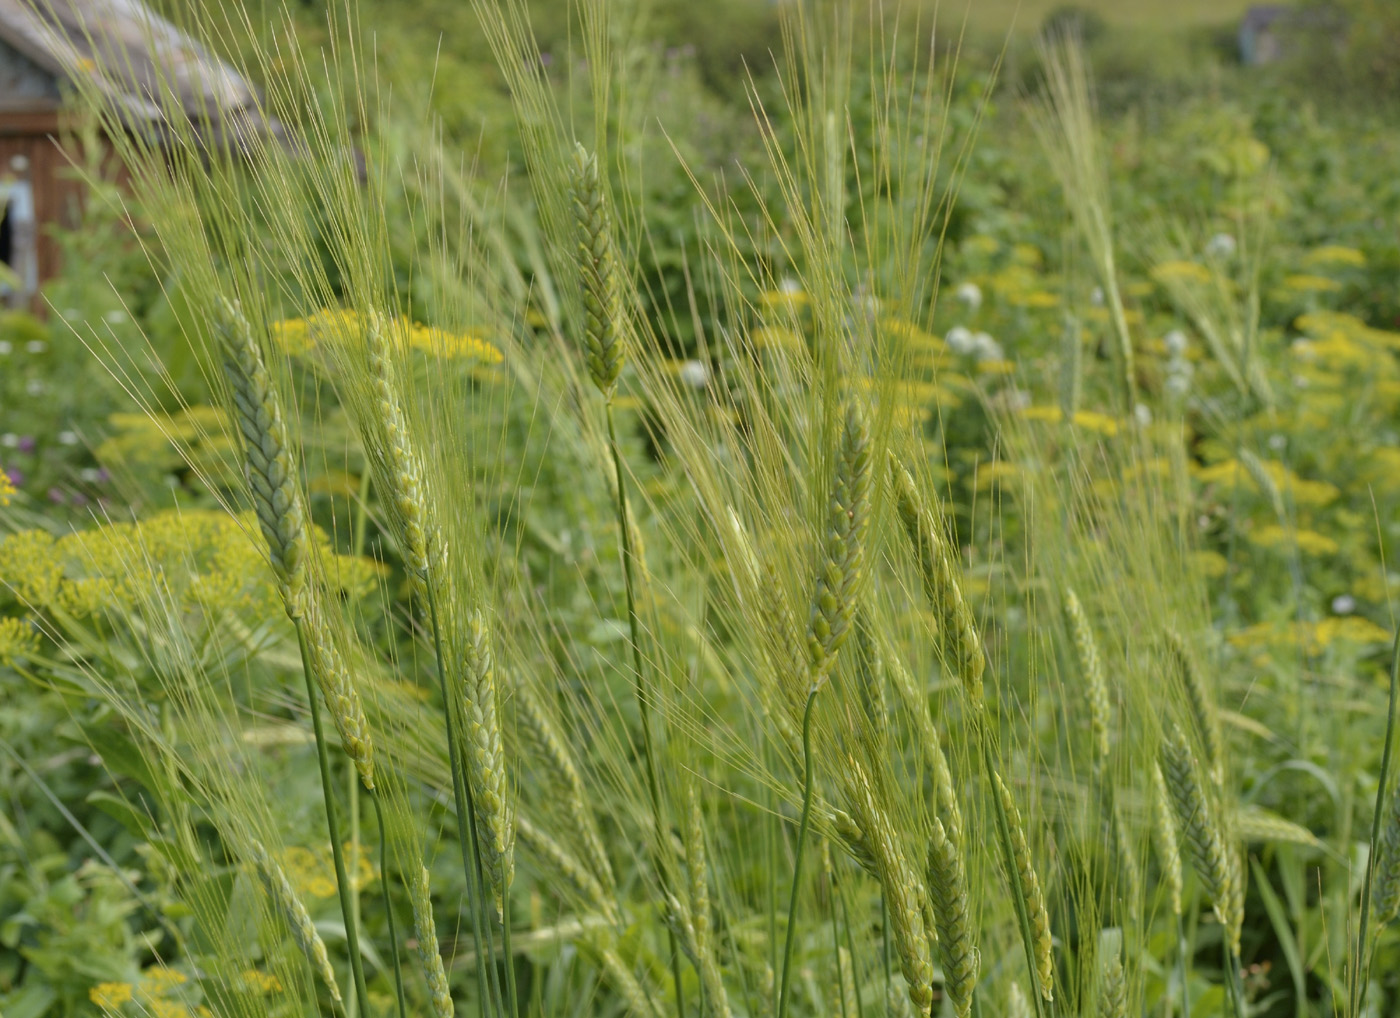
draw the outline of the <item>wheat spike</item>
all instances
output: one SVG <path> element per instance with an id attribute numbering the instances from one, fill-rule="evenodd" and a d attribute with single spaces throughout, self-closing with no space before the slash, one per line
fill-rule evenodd
<path id="1" fill-rule="evenodd" d="M 1105 761 L 1109 753 L 1109 727 L 1110 709 L 1108 692 L 1097 644 L 1086 613 L 1074 589 L 1065 588 L 1065 611 L 1069 622 L 1075 649 L 1085 684 L 1090 717 L 1090 725 L 1098 761 Z"/>
<path id="2" fill-rule="evenodd" d="M 1210 899 L 1222 926 L 1226 928 L 1233 951 L 1238 952 L 1238 933 L 1234 930 L 1235 868 L 1225 844 L 1224 835 L 1214 815 L 1197 773 L 1195 756 L 1185 734 L 1178 725 L 1172 722 L 1161 748 L 1161 769 L 1178 827 L 1185 839 L 1187 854 Z"/>
<path id="3" fill-rule="evenodd" d="M 429 581 L 430 549 L 441 544 L 430 522 L 424 482 L 424 473 L 398 394 L 384 318 L 376 312 L 368 316 L 365 332 L 367 357 L 373 386 L 373 415 L 378 433 L 375 440 L 366 443 L 379 483 L 389 497 L 405 569 L 416 594 L 423 598 Z"/>
<path id="4" fill-rule="evenodd" d="M 975 618 L 963 595 L 961 580 L 953 553 L 942 535 L 936 517 L 924 503 L 909 472 L 891 452 L 888 459 L 896 498 L 896 507 L 905 531 L 914 549 L 927 596 L 938 619 L 946 651 L 952 659 L 972 705 L 979 708 L 983 703 L 983 676 L 985 669 L 985 657 Z"/>
<path id="5" fill-rule="evenodd" d="M 887 815 L 876 803 L 870 781 L 864 770 L 854 759 L 848 758 L 848 770 L 851 776 L 851 793 L 856 820 L 865 837 L 887 905 L 891 934 L 909 990 L 909 999 L 919 1014 L 928 1014 L 933 1002 L 932 982 L 933 970 L 929 948 L 929 933 L 923 919 L 923 905 L 926 895 L 906 857 Z"/>
<path id="6" fill-rule="evenodd" d="M 342 998 L 326 948 L 305 906 L 296 893 L 282 868 L 274 862 L 260 842 L 254 840 L 250 847 L 250 854 L 268 895 L 290 929 L 297 944 L 311 966 L 325 982 L 336 1002 L 341 1002 Z"/>
<path id="7" fill-rule="evenodd" d="M 854 401 L 847 405 L 841 440 L 840 452 L 827 509 L 827 518 L 808 627 L 807 638 L 813 689 L 822 683 L 834 664 L 836 655 L 848 636 L 866 571 L 864 542 L 870 515 L 870 439 L 865 415 Z"/>
<path id="8" fill-rule="evenodd" d="M 1163 879 L 1167 886 L 1170 906 L 1174 915 L 1180 917 L 1182 913 L 1183 882 L 1182 863 L 1174 818 L 1172 801 L 1166 786 L 1160 765 L 1154 761 L 1152 765 L 1154 789 L 1153 810 L 1153 824 L 1154 842 Z"/>
<path id="9" fill-rule="evenodd" d="M 1400 913 L 1400 785 L 1389 791 L 1389 808 L 1379 845 L 1372 848 L 1377 855 L 1372 887 L 1372 901 L 1377 920 L 1384 925 L 1393 922 Z"/>
<path id="10" fill-rule="evenodd" d="M 1195 665 L 1185 641 L 1177 632 L 1169 630 L 1166 635 L 1167 643 L 1185 692 L 1198 736 L 1205 751 L 1207 770 L 1212 781 L 1219 787 L 1223 782 L 1223 765 L 1220 729 L 1212 698 L 1207 690 L 1205 682 Z"/>
<path id="11" fill-rule="evenodd" d="M 237 304 L 220 297 L 216 304 L 215 328 L 219 337 L 222 365 L 230 388 L 243 448 L 246 474 L 260 529 L 264 538 L 286 612 L 294 621 L 302 616 L 305 606 L 309 549 L 304 510 L 280 401 L 251 328 Z"/>
<path id="12" fill-rule="evenodd" d="M 332 632 L 322 616 L 320 602 L 308 597 L 302 623 L 312 674 L 336 728 L 344 751 L 354 764 L 364 786 L 372 791 L 375 787 L 372 737 L 358 691 L 347 666 L 336 645 Z"/>
<path id="13" fill-rule="evenodd" d="M 929 894 L 932 906 L 945 988 L 957 1018 L 965 1018 L 970 1013 L 979 967 L 979 956 L 973 941 L 965 867 L 958 849 L 949 837 L 941 821 L 936 817 L 931 820 L 931 832 L 927 868 Z"/>
<path id="14" fill-rule="evenodd" d="M 1105 935 L 1101 938 L 1097 1013 L 1100 1018 L 1128 1018 L 1126 978 L 1119 955 L 1117 937 Z"/>
<path id="15" fill-rule="evenodd" d="M 471 788 L 477 823 L 477 838 L 496 901 L 498 918 L 503 917 L 504 895 L 512 880 L 514 826 L 507 802 L 505 759 L 498 709 L 498 692 L 489 625 L 480 610 L 471 610 L 466 621 L 461 682 L 462 709 L 467 778 Z"/>
<path id="16" fill-rule="evenodd" d="M 856 1018 L 859 1012 L 854 966 L 850 953 L 846 947 L 842 946 L 837 949 L 834 959 L 834 969 L 830 997 L 837 1002 L 837 1006 L 829 1009 L 833 1014 L 847 1018 Z"/>
<path id="17" fill-rule="evenodd" d="M 421 864 L 410 880 L 409 889 L 413 908 L 416 949 L 428 988 L 434 1015 L 438 1018 L 454 1018 L 454 1006 L 437 936 L 431 901 L 429 871 Z"/>
<path id="18" fill-rule="evenodd" d="M 1137 918 L 1142 889 L 1142 876 L 1132 835 L 1116 797 L 1106 787 L 1103 804 L 1107 822 L 1110 826 L 1115 860 L 1117 864 L 1128 916 L 1132 918 Z"/>
<path id="19" fill-rule="evenodd" d="M 1008 788 L 999 774 L 992 770 L 994 785 L 1007 821 L 1011 844 L 1011 851 L 1016 871 L 1012 876 L 1019 884 L 1027 911 L 1040 994 L 1047 1001 L 1053 1001 L 1054 976 L 1053 947 L 1047 908 L 1038 876 L 1035 872 L 1022 818 Z"/>
<path id="20" fill-rule="evenodd" d="M 562 877 L 574 891 L 599 910 L 611 924 L 619 920 L 616 903 L 592 871 L 553 838 L 536 826 L 524 816 L 517 814 L 514 819 L 516 835 L 529 850 L 539 857 L 543 874 Z"/>
<path id="21" fill-rule="evenodd" d="M 1313 848 L 1323 848 L 1323 843 L 1308 829 L 1273 813 L 1258 807 L 1236 811 L 1231 817 L 1230 827 L 1236 838 L 1244 842 L 1289 843 L 1302 845 Z"/>
<path id="22" fill-rule="evenodd" d="M 856 820 L 848 813 L 837 808 L 829 807 L 826 812 L 831 837 L 838 841 L 855 863 L 867 873 L 878 878 L 878 869 L 874 854 L 864 831 Z"/>
<path id="23" fill-rule="evenodd" d="M 592 811 L 589 807 L 584 784 L 569 747 L 528 685 L 522 681 L 516 681 L 517 716 L 520 726 L 536 752 L 547 764 L 557 790 L 564 804 L 586 862 L 604 888 L 610 890 L 615 887 L 614 874 Z"/>
<path id="24" fill-rule="evenodd" d="M 807 676 L 804 666 L 807 656 L 800 639 L 798 625 L 778 576 L 770 564 L 765 564 L 759 579 L 759 597 L 766 630 L 765 648 L 778 683 L 781 710 L 777 712 L 784 737 L 796 757 L 801 757 L 800 729 L 807 691 Z"/>
<path id="25" fill-rule="evenodd" d="M 1020 985 L 1016 983 L 1011 983 L 1008 992 L 1008 1003 L 1006 1012 L 1007 1018 L 1034 1018 L 1030 1003 Z"/>
<path id="26" fill-rule="evenodd" d="M 592 953 L 602 968 L 605 976 L 625 1002 L 632 1018 L 655 1018 L 659 1013 L 652 996 L 618 954 L 612 945 L 594 941 L 585 941 L 580 944 Z"/>
<path id="27" fill-rule="evenodd" d="M 955 850 L 961 850 L 963 823 L 952 772 L 941 746 L 941 739 L 931 717 L 926 699 L 916 689 L 912 677 L 896 655 L 889 655 L 887 672 L 896 690 L 915 719 L 920 733 L 920 747 L 933 778 L 935 805 L 935 812 Z"/>
<path id="28" fill-rule="evenodd" d="M 582 288 L 585 314 L 584 330 L 586 362 L 594 384 L 606 396 L 611 397 L 625 359 L 622 325 L 621 279 L 614 244 L 610 212 L 599 174 L 596 155 L 576 144 L 571 175 L 571 197 L 576 225 L 578 266 Z"/>
<path id="29" fill-rule="evenodd" d="M 714 1018 L 730 1018 L 731 1013 L 718 956 L 711 934 L 710 910 L 703 816 L 693 784 L 687 787 L 688 806 L 685 833 L 685 856 L 689 887 L 689 925 L 708 1012 Z"/>

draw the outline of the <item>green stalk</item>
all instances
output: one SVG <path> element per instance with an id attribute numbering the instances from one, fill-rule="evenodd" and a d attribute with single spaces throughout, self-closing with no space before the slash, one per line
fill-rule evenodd
<path id="1" fill-rule="evenodd" d="M 992 798 L 999 840 L 1001 844 L 1008 880 L 1013 892 L 1013 899 L 1024 948 L 1032 990 L 1032 996 L 1037 1016 L 1045 1014 L 1046 1007 L 1041 991 L 1038 967 L 1036 961 L 1033 935 L 1025 896 L 1018 877 L 1009 819 L 999 796 L 993 791 Z M 982 744 L 985 770 L 990 777 L 995 768 L 991 753 L 989 737 L 985 729 L 986 719 L 980 718 L 982 729 L 980 735 Z"/>
<path id="2" fill-rule="evenodd" d="M 803 741 L 804 775 L 803 805 L 798 837 L 795 848 L 793 876 L 788 909 L 777 1018 L 786 1018 L 791 970 L 791 960 L 796 928 L 795 920 L 806 836 L 809 828 L 813 786 L 813 765 L 810 741 L 812 712 L 819 686 L 815 686 L 809 693 L 804 711 L 802 735 Z"/>
<path id="3" fill-rule="evenodd" d="M 857 1009 L 857 1018 L 865 1018 L 865 1014 L 858 981 L 856 977 L 856 956 L 849 914 L 849 908 L 846 898 L 844 884 L 838 882 L 833 874 L 833 883 L 835 884 L 841 919 L 844 926 L 848 952 L 852 960 L 853 994 Z"/>
<path id="4" fill-rule="evenodd" d="M 516 1018 L 519 1014 L 511 939 L 511 926 L 508 893 L 508 887 L 503 887 L 503 896 L 501 914 L 503 945 L 503 956 L 506 978 L 506 987 L 510 1018 Z"/>
<path id="5" fill-rule="evenodd" d="M 370 793 L 370 799 L 374 806 L 376 822 L 379 834 L 380 880 L 383 906 L 387 921 L 397 1001 L 398 1018 L 406 1018 L 406 1008 L 402 972 L 393 910 L 391 904 L 388 880 L 387 832 L 385 825 L 378 791 Z"/>
<path id="6" fill-rule="evenodd" d="M 453 788 L 459 843 L 462 847 L 463 869 L 470 897 L 479 991 L 479 1005 L 482 1018 L 486 1018 L 489 999 L 499 996 L 491 992 L 494 982 L 489 976 L 486 961 L 485 938 L 482 927 L 482 910 L 485 906 L 478 878 L 482 877 L 471 793 L 464 780 L 461 749 L 455 722 L 454 700 L 450 696 L 441 637 L 437 601 L 431 584 L 425 584 L 435 653 L 443 703 L 444 720 Z"/>
<path id="7" fill-rule="evenodd" d="M 616 433 L 612 400 L 609 394 L 605 403 L 610 453 L 613 463 L 617 495 L 617 509 L 623 549 L 624 577 L 630 640 L 634 672 L 634 687 L 639 706 L 645 761 L 654 822 L 658 837 L 663 829 L 660 791 L 653 748 L 649 690 L 646 683 L 643 659 L 640 647 L 640 625 L 636 605 L 634 571 L 634 550 L 631 543 L 630 523 L 625 481 Z M 674 930 L 667 927 L 672 974 L 678 1018 L 685 1018 L 679 951 Z"/>
<path id="8" fill-rule="evenodd" d="M 1183 1018 L 1190 1018 L 1190 1002 L 1188 978 L 1188 948 L 1182 916 L 1177 914 L 1176 921 L 1178 944 L 1178 965 L 1181 984 L 1182 1000 L 1181 1014 Z"/>
<path id="9" fill-rule="evenodd" d="M 360 1018 L 366 1018 L 365 1005 L 367 997 L 357 926 L 345 864 L 334 797 L 328 749 L 323 731 L 318 694 L 313 680 L 304 621 L 298 618 L 296 627 L 319 764 L 327 823 L 342 914 L 346 927 L 347 947 Z"/>
<path id="10" fill-rule="evenodd" d="M 1246 1018 L 1243 990 L 1240 974 L 1240 957 L 1226 945 L 1224 951 L 1227 970 L 1227 983 L 1236 1018 Z"/>
<path id="11" fill-rule="evenodd" d="M 1382 760 L 1371 832 L 1370 849 L 1362 892 L 1360 920 L 1357 936 L 1356 955 L 1352 965 L 1352 982 L 1348 1015 L 1352 1018 L 1359 1018 L 1364 1003 L 1371 959 L 1367 955 L 1372 887 L 1376 865 L 1385 797 L 1389 784 L 1396 717 L 1397 687 L 1400 683 L 1400 632 L 1398 630 L 1392 650 L 1392 660 L 1389 679 L 1389 694 L 1386 733 L 1384 739 Z"/>
<path id="12" fill-rule="evenodd" d="M 347 770 L 347 796 L 350 826 L 348 872 L 359 875 L 361 858 L 359 786 L 358 775 L 354 768 L 350 766 Z M 357 928 L 362 924 L 362 905 L 357 884 L 352 880 L 350 887 L 350 895 L 354 922 Z M 357 1009 L 355 991 L 353 986 L 346 1002 L 347 1013 Z"/>

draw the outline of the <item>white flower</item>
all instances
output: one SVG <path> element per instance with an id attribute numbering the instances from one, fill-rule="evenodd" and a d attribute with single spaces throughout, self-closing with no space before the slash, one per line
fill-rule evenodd
<path id="1" fill-rule="evenodd" d="M 780 281 L 778 289 L 782 293 L 788 295 L 793 295 L 803 293 L 802 286 L 799 280 L 789 277 L 785 277 Z"/>
<path id="2" fill-rule="evenodd" d="M 117 325 L 124 323 L 127 319 L 127 314 L 122 309 L 117 309 L 104 314 L 104 319 L 108 324 Z"/>
<path id="3" fill-rule="evenodd" d="M 72 446 L 78 443 L 78 435 L 73 430 L 66 430 L 59 433 L 57 437 L 60 444 Z"/>
<path id="4" fill-rule="evenodd" d="M 1214 234 L 1205 245 L 1205 253 L 1210 257 L 1215 258 L 1226 259 L 1232 256 L 1237 248 L 1236 239 L 1231 235 L 1223 232 Z"/>
<path id="5" fill-rule="evenodd" d="M 1356 607 L 1356 601 L 1351 595 L 1343 594 L 1335 597 L 1331 603 L 1331 609 L 1335 615 L 1347 615 L 1352 613 Z"/>
<path id="6" fill-rule="evenodd" d="M 32 340 L 26 343 L 26 351 L 31 354 L 41 354 L 47 349 L 48 345 L 46 341 L 42 340 Z"/>
<path id="7" fill-rule="evenodd" d="M 975 345 L 974 334 L 964 326 L 958 325 L 950 329 L 945 336 L 945 343 L 955 354 L 966 355 L 973 351 Z"/>
<path id="8" fill-rule="evenodd" d="M 13 346 L 9 341 L 0 341 L 0 356 L 8 355 L 12 352 Z"/>
<path id="9" fill-rule="evenodd" d="M 19 443 L 19 436 L 13 432 L 0 435 L 0 444 L 7 448 L 16 448 Z"/>
<path id="10" fill-rule="evenodd" d="M 985 332 L 978 332 L 973 337 L 973 349 L 978 361 L 999 361 L 1004 359 L 1003 349 L 997 341 L 989 334 Z"/>
<path id="11" fill-rule="evenodd" d="M 1164 345 L 1169 356 L 1176 358 L 1183 356 L 1188 347 L 1189 342 L 1184 332 L 1178 329 L 1174 329 L 1167 333 L 1163 338 Z"/>
<path id="12" fill-rule="evenodd" d="M 80 479 L 86 483 L 95 483 L 101 480 L 102 474 L 101 469 L 89 467 L 80 470 Z"/>
<path id="13" fill-rule="evenodd" d="M 679 372 L 679 379 L 688 386 L 695 389 L 703 389 L 708 383 L 710 375 L 709 369 L 704 362 L 692 359 L 684 362 L 681 366 Z"/>
<path id="14" fill-rule="evenodd" d="M 1008 407 L 1014 411 L 1019 411 L 1024 410 L 1032 405 L 1032 398 L 1030 392 L 1016 388 L 1011 388 L 1007 393 L 1005 397 Z"/>
<path id="15" fill-rule="evenodd" d="M 1097 286 L 1091 292 L 1090 299 L 1091 304 L 1097 307 L 1103 306 L 1105 297 L 1103 289 Z"/>
<path id="16" fill-rule="evenodd" d="M 1281 452 L 1287 447 L 1287 437 L 1282 434 L 1273 434 L 1267 441 L 1268 447 L 1275 452 Z"/>
<path id="17" fill-rule="evenodd" d="M 39 379 L 31 379 L 26 385 L 25 390 L 28 395 L 35 396 L 41 395 L 45 389 L 45 385 L 43 381 Z"/>
<path id="18" fill-rule="evenodd" d="M 982 291 L 978 285 L 970 281 L 960 284 L 955 291 L 955 298 L 965 304 L 970 310 L 975 312 L 981 305 L 983 300 Z"/>
<path id="19" fill-rule="evenodd" d="M 1182 374 L 1174 373 L 1169 374 L 1164 384 L 1164 388 L 1169 395 L 1176 397 L 1183 397 L 1190 391 L 1191 381 L 1189 376 Z"/>
<path id="20" fill-rule="evenodd" d="M 1141 426 L 1146 427 L 1151 425 L 1153 418 L 1152 412 L 1149 406 L 1143 403 L 1137 403 L 1134 408 L 1134 417 L 1137 423 Z"/>

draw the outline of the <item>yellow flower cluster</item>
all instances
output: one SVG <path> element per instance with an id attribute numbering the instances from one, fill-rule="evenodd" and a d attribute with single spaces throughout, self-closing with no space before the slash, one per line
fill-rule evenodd
<path id="1" fill-rule="evenodd" d="M 1283 464 L 1270 460 L 1261 462 L 1261 467 L 1282 494 L 1299 506 L 1316 508 L 1325 506 L 1336 500 L 1340 493 L 1336 486 L 1324 481 L 1304 480 Z M 1200 483 L 1217 486 L 1227 493 L 1240 485 L 1256 492 L 1260 490 L 1256 480 L 1238 459 L 1228 458 L 1209 466 L 1195 468 L 1193 472 Z"/>
<path id="2" fill-rule="evenodd" d="M 18 659 L 26 658 L 34 654 L 39 646 L 39 638 L 37 630 L 26 619 L 9 617 L 0 617 L 0 667 L 14 665 Z"/>
<path id="3" fill-rule="evenodd" d="M 245 986 L 251 991 L 258 994 L 276 993 L 282 991 L 283 986 L 279 979 L 273 974 L 250 968 L 241 973 L 241 978 Z"/>
<path id="4" fill-rule="evenodd" d="M 1367 263 L 1364 254 L 1356 249 L 1338 245 L 1324 245 L 1310 251 L 1304 258 L 1304 263 L 1310 267 L 1330 265 L 1336 265 L 1350 267 L 1364 267 Z"/>
<path id="5" fill-rule="evenodd" d="M 114 1010 L 132 999 L 133 993 L 133 984 L 126 982 L 104 982 L 89 989 L 89 1000 L 105 1011 Z"/>
<path id="6" fill-rule="evenodd" d="M 322 310 L 307 318 L 293 318 L 274 323 L 270 328 L 274 343 L 287 354 L 303 358 L 322 346 L 344 345 L 359 337 L 362 327 L 357 312 L 345 309 Z M 473 360 L 485 364 L 500 364 L 504 359 L 502 351 L 475 331 L 454 333 L 438 327 L 424 325 L 400 316 L 394 323 L 394 329 L 400 341 L 410 347 L 441 358 Z"/>
<path id="7" fill-rule="evenodd" d="M 1227 637 L 1230 643 L 1238 648 L 1254 650 L 1276 647 L 1302 647 L 1305 653 L 1316 654 L 1331 646 L 1342 644 L 1364 646 L 1390 643 L 1391 634 L 1371 621 L 1359 616 L 1349 615 L 1322 619 L 1316 623 L 1292 621 L 1285 624 L 1263 623 L 1250 626 Z"/>
<path id="8" fill-rule="evenodd" d="M 255 620 L 275 616 L 280 609 L 279 594 L 255 537 L 258 528 L 250 513 L 237 516 L 214 510 L 165 511 L 135 523 L 112 523 L 58 537 L 41 530 L 22 531 L 0 541 L 0 584 L 9 584 L 22 602 L 37 609 L 58 610 L 75 617 L 134 609 L 158 593 L 167 603 L 182 609 L 199 608 L 215 614 L 230 611 Z M 328 575 L 340 589 L 360 595 L 372 588 L 379 566 L 370 560 L 330 554 L 328 537 L 318 529 L 315 540 L 327 551 Z"/>
<path id="9" fill-rule="evenodd" d="M 288 847 L 280 856 L 279 863 L 299 895 L 320 898 L 331 898 L 337 894 L 334 872 L 334 866 L 329 843 L 318 847 L 316 851 L 300 846 Z M 358 858 L 358 866 L 349 880 L 357 891 L 377 879 L 378 873 L 370 858 L 366 846 L 347 841 L 343 847 L 347 856 Z"/>
<path id="10" fill-rule="evenodd" d="M 1072 419 L 1074 426 L 1108 437 L 1118 434 L 1119 424 L 1113 417 L 1097 411 L 1081 410 L 1075 412 Z M 1063 420 L 1063 412 L 1058 406 L 1048 405 L 1032 405 L 1020 411 L 1022 417 L 1029 420 L 1057 423 Z"/>
<path id="11" fill-rule="evenodd" d="M 1199 263 L 1186 260 L 1170 260 L 1158 264 L 1152 268 L 1150 274 L 1154 280 L 1165 286 L 1182 283 L 1209 284 L 1215 277 L 1209 268 Z"/>
<path id="12" fill-rule="evenodd" d="M 7 472 L 0 470 L 0 507 L 7 506 L 11 503 L 11 497 L 18 493 L 11 480 Z"/>
<path id="13" fill-rule="evenodd" d="M 222 410 L 208 405 L 192 405 L 171 414 L 116 413 L 107 420 L 114 433 L 94 450 L 99 461 L 113 468 L 174 470 L 188 463 L 197 473 L 212 483 L 234 483 L 237 478 L 239 450 L 227 416 Z"/>
<path id="14" fill-rule="evenodd" d="M 1290 530 L 1276 524 L 1271 524 L 1252 529 L 1247 535 L 1250 542 L 1260 547 L 1289 549 L 1295 545 L 1302 552 L 1312 555 L 1326 555 L 1335 554 L 1339 549 L 1338 543 L 1333 539 L 1315 531 L 1301 528 Z"/>

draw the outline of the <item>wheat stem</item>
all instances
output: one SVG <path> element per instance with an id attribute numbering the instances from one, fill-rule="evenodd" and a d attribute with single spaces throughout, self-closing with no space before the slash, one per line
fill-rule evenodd
<path id="1" fill-rule="evenodd" d="M 803 717 L 802 736 L 804 770 L 803 803 L 798 836 L 795 848 L 792 884 L 789 899 L 783 957 L 780 980 L 778 1011 L 776 1018 L 786 1018 L 791 970 L 791 961 L 796 929 L 796 914 L 805 844 L 809 828 L 813 788 L 813 762 L 811 750 L 811 724 L 816 697 L 821 687 L 814 684 L 809 691 Z"/>
<path id="2" fill-rule="evenodd" d="M 329 755 L 322 724 L 318 699 L 312 676 L 311 652 L 304 620 L 299 619 L 296 626 L 305 682 L 317 751 L 328 833 L 330 840 L 338 893 L 342 914 L 346 927 L 347 950 L 360 1013 L 365 1018 L 368 1004 L 362 958 L 360 952 L 358 930 L 350 897 L 351 890 L 344 861 L 344 850 L 341 840 L 337 809 L 335 805 Z"/>
<path id="3" fill-rule="evenodd" d="M 1398 631 L 1392 648 L 1387 719 L 1379 781 L 1371 831 L 1371 849 L 1362 890 L 1360 921 L 1358 929 L 1356 955 L 1352 965 L 1352 984 L 1349 988 L 1349 1018 L 1358 1018 L 1362 1013 L 1371 960 L 1367 953 L 1370 919 L 1369 912 L 1375 875 L 1378 866 L 1387 863 L 1385 874 L 1400 883 L 1400 789 L 1395 793 L 1394 814 L 1388 833 L 1395 835 L 1386 839 L 1386 853 L 1380 850 L 1381 833 L 1380 829 L 1386 792 L 1389 785 L 1396 720 L 1397 689 L 1400 685 L 1400 631 Z M 1389 855 L 1386 860 L 1377 859 L 1380 854 Z M 1394 894 L 1400 900 L 1400 888 Z M 1391 867 L 1398 871 L 1391 875 Z M 1389 917 L 1382 916 L 1383 923 Z"/>
<path id="4" fill-rule="evenodd" d="M 398 1013 L 398 1018 L 406 1018 L 406 1010 L 403 979 L 395 920 L 391 900 L 387 870 L 388 865 L 387 844 L 387 830 L 385 825 L 379 793 L 372 790 L 369 794 L 375 810 L 375 819 L 379 835 L 380 883 L 383 906 L 387 921 Z"/>

